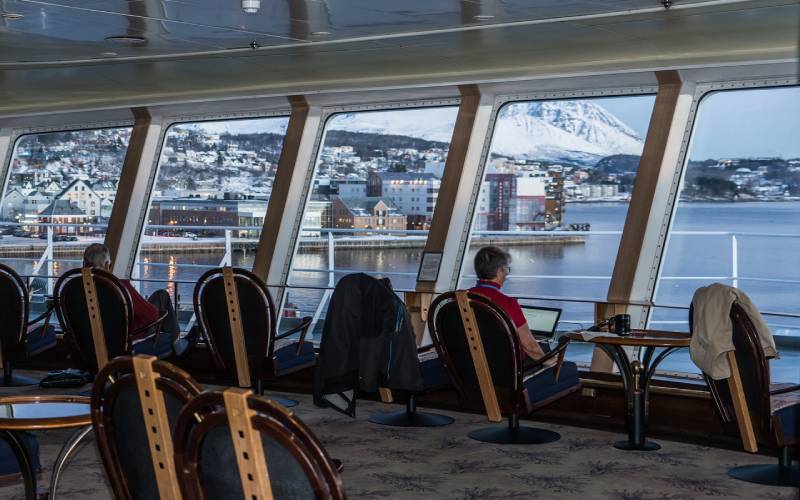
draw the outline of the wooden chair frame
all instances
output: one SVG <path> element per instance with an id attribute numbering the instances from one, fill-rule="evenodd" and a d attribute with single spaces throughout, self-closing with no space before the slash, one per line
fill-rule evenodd
<path id="1" fill-rule="evenodd" d="M 747 348 L 757 359 L 751 377 L 755 377 L 759 392 L 755 408 L 751 408 L 745 393 L 742 373 L 734 351 L 729 351 L 725 355 L 730 367 L 730 376 L 726 379 L 716 381 L 704 374 L 715 408 L 724 428 L 731 434 L 738 432 L 744 449 L 749 452 L 756 453 L 760 443 L 777 446 L 779 450 L 777 465 L 757 465 L 737 467 L 729 471 L 729 475 L 739 479 L 760 484 L 783 485 L 797 485 L 800 481 L 800 469 L 792 468 L 792 447 L 798 444 L 796 436 L 789 441 L 778 430 L 781 425 L 779 419 L 771 412 L 771 396 L 788 392 L 800 391 L 800 384 L 774 390 L 770 389 L 770 377 L 768 360 L 761 346 L 755 327 L 745 311 L 739 305 L 734 303 L 731 308 L 730 316 L 732 324 L 740 326 Z M 733 414 L 729 410 L 720 390 L 723 383 L 728 386 Z M 693 307 L 690 307 L 690 330 L 693 325 Z"/>
<path id="2" fill-rule="evenodd" d="M 133 318 L 133 309 L 132 300 L 128 291 L 117 277 L 107 271 L 91 268 L 77 268 L 64 273 L 56 282 L 54 289 L 57 316 L 72 356 L 91 372 L 99 372 L 108 362 L 109 355 L 106 345 L 106 335 L 103 329 L 102 313 L 97 302 L 97 284 L 102 283 L 112 289 L 116 299 L 123 304 L 125 320 L 125 331 L 112 333 L 122 336 L 124 354 L 130 353 L 132 349 L 133 336 L 155 329 L 154 341 L 157 342 L 160 334 L 161 325 L 166 317 L 166 312 L 154 321 L 135 330 L 131 329 L 131 322 Z M 95 350 L 95 359 L 89 359 L 82 351 L 75 332 L 68 316 L 64 311 L 65 298 L 64 293 L 64 287 L 74 279 L 79 279 L 83 281 L 84 295 L 90 320 L 92 338 Z"/>
<path id="3" fill-rule="evenodd" d="M 208 313 L 202 304 L 202 296 L 209 284 L 214 280 L 222 279 L 226 297 L 227 312 L 235 363 L 236 383 L 241 387 L 253 387 L 261 394 L 264 375 L 264 363 L 270 361 L 273 369 L 271 376 L 275 376 L 274 355 L 275 341 L 283 339 L 300 332 L 296 353 L 301 352 L 312 318 L 304 318 L 300 325 L 280 334 L 276 334 L 277 326 L 277 317 L 275 305 L 267 287 L 257 275 L 244 269 L 227 267 L 210 269 L 200 277 L 194 289 L 193 302 L 196 315 L 206 336 L 211 356 L 217 368 L 223 370 L 230 370 L 216 345 L 219 340 L 215 338 L 215 334 L 209 326 Z M 255 352 L 246 350 L 241 307 L 235 282 L 237 278 L 245 280 L 256 289 L 268 312 L 268 329 Z"/>
<path id="4" fill-rule="evenodd" d="M 25 385 L 39 383 L 33 379 L 25 381 L 19 384 L 14 383 L 14 378 L 12 370 L 13 362 L 20 359 L 24 360 L 43 351 L 39 350 L 30 354 L 27 349 L 28 334 L 37 324 L 42 323 L 44 329 L 48 328 L 54 309 L 54 303 L 49 304 L 44 312 L 32 320 L 28 319 L 30 312 L 30 303 L 28 289 L 22 277 L 10 266 L 0 263 L 0 279 L 8 282 L 13 288 L 17 289 L 21 304 L 20 311 L 20 317 L 18 318 L 19 328 L 14 336 L 14 340 L 10 343 L 0 341 L 0 366 L 3 370 L 3 376 L 2 385 Z"/>
<path id="5" fill-rule="evenodd" d="M 254 395 L 251 391 L 239 388 L 232 388 L 225 391 L 207 391 L 191 401 L 182 410 L 175 428 L 174 439 L 176 463 L 182 474 L 180 484 L 183 495 L 187 498 L 202 500 L 206 498 L 201 482 L 199 457 L 204 437 L 214 428 L 227 427 L 236 432 L 232 436 L 237 455 L 237 467 L 246 497 L 264 500 L 272 498 L 268 475 L 266 467 L 270 457 L 264 457 L 259 434 L 266 433 L 290 451 L 308 477 L 317 498 L 338 500 L 345 498 L 343 487 L 335 465 L 321 444 L 309 429 L 289 411 L 262 396 Z M 247 473 L 254 467 L 265 467 L 260 474 L 262 482 L 257 484 L 254 472 Z M 243 465 L 242 451 L 249 450 L 248 457 L 253 458 Z M 261 455 L 251 456 L 253 450 Z"/>
<path id="6" fill-rule="evenodd" d="M 481 397 L 488 420 L 492 422 L 500 422 L 504 413 L 510 414 L 508 435 L 502 436 L 486 431 L 487 439 L 479 437 L 483 431 L 475 431 L 469 435 L 479 440 L 500 439 L 511 439 L 503 442 L 548 442 L 558 439 L 558 434 L 539 429 L 519 428 L 518 415 L 521 413 L 528 414 L 531 410 L 525 397 L 525 375 L 522 364 L 523 354 L 516 333 L 516 328 L 504 311 L 485 296 L 467 291 L 456 291 L 443 294 L 437 297 L 431 305 L 428 324 L 434 346 L 447 371 L 453 385 L 461 398 L 468 401 L 474 399 L 457 370 L 446 344 L 439 339 L 436 321 L 442 306 L 448 303 L 455 303 L 458 309 L 481 393 Z M 499 398 L 491 375 L 491 371 L 487 361 L 482 339 L 474 311 L 476 306 L 492 316 L 500 324 L 504 325 L 503 332 L 495 332 L 496 335 L 504 335 L 511 348 L 513 359 L 510 361 L 514 375 L 514 382 L 510 392 Z M 557 359 L 554 377 L 558 380 L 568 342 L 565 338 L 556 348 L 539 360 L 540 365 L 553 358 Z M 526 438 L 521 431 L 529 431 Z"/>
<path id="7" fill-rule="evenodd" d="M 167 362 L 148 355 L 117 357 L 104 366 L 97 377 L 91 394 L 92 421 L 99 450 L 112 489 L 116 498 L 124 500 L 132 500 L 125 474 L 120 465 L 119 453 L 111 436 L 113 426 L 111 413 L 115 400 L 123 389 L 135 387 L 139 394 L 145 428 L 155 430 L 147 433 L 153 468 L 160 497 L 166 500 L 180 500 L 181 496 L 178 481 L 180 475 L 175 467 L 171 430 L 167 415 L 163 393 L 167 392 L 185 404 L 201 393 L 202 387 L 186 372 Z"/>

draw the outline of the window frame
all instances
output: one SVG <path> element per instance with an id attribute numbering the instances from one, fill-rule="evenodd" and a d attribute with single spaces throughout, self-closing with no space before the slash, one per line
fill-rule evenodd
<path id="1" fill-rule="evenodd" d="M 302 190 L 303 205 L 295 216 L 291 237 L 287 247 L 286 264 L 282 270 L 280 282 L 276 285 L 270 284 L 268 286 L 279 286 L 287 289 L 296 288 L 308 288 L 302 285 L 294 286 L 289 283 L 294 259 L 299 248 L 300 236 L 300 231 L 306 208 L 313 194 L 313 184 L 325 140 L 329 120 L 338 114 L 357 113 L 377 111 L 398 111 L 408 109 L 458 107 L 461 101 L 460 97 L 448 97 L 444 98 L 405 100 L 378 102 L 349 105 L 322 106 L 319 126 L 316 132 L 311 156 L 313 160 L 306 168 L 306 173 Z M 283 305 L 279 308 L 282 312 Z"/>
<path id="2" fill-rule="evenodd" d="M 221 113 L 207 113 L 192 115 L 170 115 L 160 121 L 162 127 L 154 156 L 151 161 L 151 173 L 148 179 L 145 200 L 138 212 L 136 247 L 135 257 L 128 265 L 126 272 L 129 277 L 139 261 L 142 239 L 147 226 L 146 220 L 152 203 L 153 192 L 161 167 L 161 160 L 166 141 L 167 134 L 175 126 L 208 122 L 266 119 L 284 117 L 290 120 L 291 114 L 291 109 L 287 107 L 269 110 L 249 112 Z M 269 206 L 268 200 L 267 211 Z"/>
<path id="3" fill-rule="evenodd" d="M 685 125 L 678 162 L 680 166 L 676 168 L 668 198 L 668 209 L 665 213 L 659 233 L 664 236 L 664 243 L 656 250 L 656 257 L 651 267 L 651 273 L 647 289 L 647 295 L 651 304 L 646 309 L 645 324 L 649 327 L 655 309 L 662 308 L 683 308 L 688 312 L 688 306 L 683 306 L 679 304 L 659 304 L 654 301 L 659 286 L 664 265 L 664 258 L 669 251 L 672 229 L 677 212 L 688 168 L 688 154 L 695 139 L 696 127 L 704 100 L 708 97 L 718 93 L 730 91 L 778 88 L 800 86 L 800 77 L 786 77 L 782 78 L 767 78 L 712 82 L 700 84 L 696 86 L 688 118 Z"/>
<path id="4" fill-rule="evenodd" d="M 473 230 L 475 223 L 476 206 L 480 197 L 480 191 L 487 172 L 488 160 L 500 111 L 506 106 L 515 103 L 538 101 L 560 101 L 594 99 L 606 97 L 627 97 L 656 95 L 658 91 L 658 84 L 653 84 L 586 90 L 548 91 L 539 92 L 497 95 L 495 99 L 490 120 L 490 125 L 486 135 L 481 153 L 480 164 L 472 189 L 467 217 L 468 222 L 463 229 L 450 288 L 456 289 L 460 281 L 468 252 L 471 243 Z M 570 298 L 542 296 L 521 297 L 522 298 L 535 300 L 571 302 Z M 583 302 L 588 299 L 584 297 L 571 297 L 578 302 Z"/>

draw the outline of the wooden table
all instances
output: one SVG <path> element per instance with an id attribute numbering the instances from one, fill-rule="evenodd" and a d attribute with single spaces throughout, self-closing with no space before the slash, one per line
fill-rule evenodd
<path id="1" fill-rule="evenodd" d="M 576 341 L 592 342 L 602 349 L 614 360 L 620 371 L 626 395 L 626 425 L 628 429 L 628 439 L 614 443 L 615 448 L 626 450 L 651 451 L 660 449 L 660 445 L 652 441 L 647 441 L 645 437 L 648 421 L 648 399 L 650 382 L 659 363 L 677 349 L 688 347 L 690 342 L 690 336 L 683 333 L 651 330 L 632 330 L 631 336 L 618 336 L 612 333 L 600 332 L 574 332 L 567 335 L 570 339 Z M 626 354 L 624 347 L 639 347 L 644 349 L 640 351 L 641 360 L 636 358 L 632 360 Z M 658 347 L 663 349 L 654 359 L 653 357 Z"/>
<path id="2" fill-rule="evenodd" d="M 51 478 L 50 498 L 53 498 L 59 475 L 64 463 L 77 444 L 91 429 L 90 401 L 88 397 L 78 396 L 44 395 L 42 396 L 14 396 L 0 397 L 0 438 L 7 442 L 17 458 L 24 482 L 26 499 L 32 500 L 36 499 L 36 478 L 32 459 L 20 435 L 23 431 L 79 428 L 62 448 L 53 470 Z"/>

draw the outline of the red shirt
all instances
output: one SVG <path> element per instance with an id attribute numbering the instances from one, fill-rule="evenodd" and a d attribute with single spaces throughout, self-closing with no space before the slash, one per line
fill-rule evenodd
<path id="1" fill-rule="evenodd" d="M 500 285 L 490 280 L 478 280 L 477 285 L 469 289 L 469 292 L 477 293 L 488 298 L 502 309 L 508 316 L 516 327 L 520 327 L 527 322 L 522 310 L 517 300 L 503 293 L 500 289 Z"/>
<path id="2" fill-rule="evenodd" d="M 142 328 L 158 319 L 160 315 L 158 308 L 149 302 L 141 295 L 135 289 L 128 280 L 120 280 L 128 291 L 132 299 L 133 311 L 133 317 L 131 323 L 131 330 L 134 331 Z M 138 338 L 144 335 L 145 332 L 138 332 L 134 338 Z"/>

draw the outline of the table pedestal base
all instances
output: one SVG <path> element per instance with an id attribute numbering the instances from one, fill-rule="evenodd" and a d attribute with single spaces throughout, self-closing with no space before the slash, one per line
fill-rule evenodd
<path id="1" fill-rule="evenodd" d="M 628 440 L 621 441 L 614 442 L 614 447 L 621 450 L 634 451 L 653 451 L 661 449 L 661 447 L 658 443 L 651 441 L 646 441 L 642 444 L 636 444 L 632 443 Z"/>

